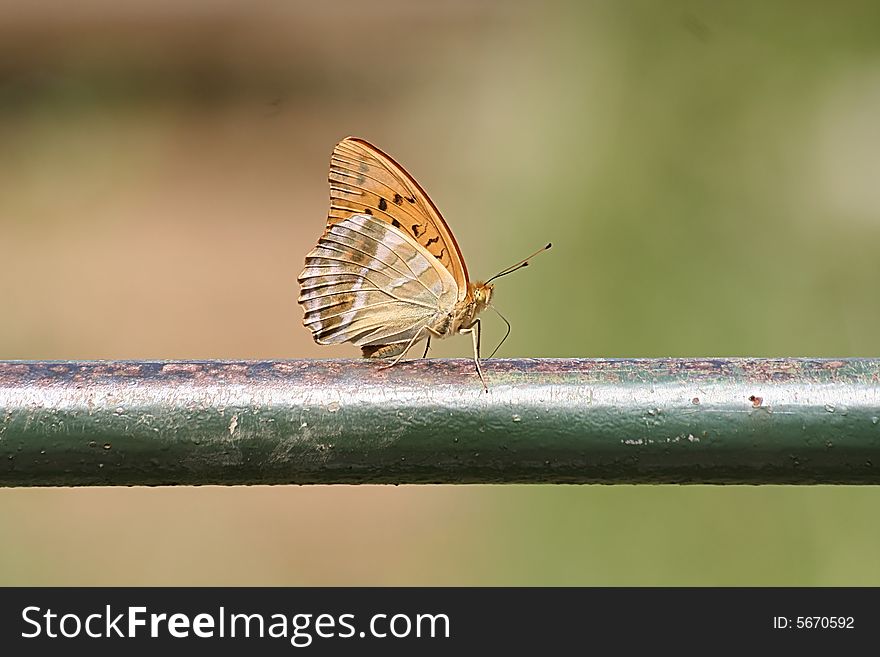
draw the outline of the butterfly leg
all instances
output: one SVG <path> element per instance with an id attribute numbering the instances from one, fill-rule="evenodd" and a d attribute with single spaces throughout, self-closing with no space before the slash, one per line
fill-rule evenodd
<path id="1" fill-rule="evenodd" d="M 430 346 L 431 340 L 431 336 L 429 335 L 427 339 L 425 350 L 422 357 L 423 359 L 427 357 Z"/>
<path id="2" fill-rule="evenodd" d="M 478 375 L 484 388 L 484 391 L 488 393 L 488 388 L 484 378 L 480 362 L 479 350 L 480 346 L 480 320 L 476 319 L 469 328 L 463 328 L 458 331 L 462 334 L 470 333 L 473 339 L 474 357 L 474 361 Z"/>
<path id="3" fill-rule="evenodd" d="M 381 366 L 379 369 L 386 369 L 392 367 L 398 363 L 421 337 L 423 331 L 427 331 L 429 340 L 432 335 L 438 337 L 442 337 L 444 336 L 428 326 L 424 326 L 419 330 L 407 344 L 406 346 L 395 359 L 395 360 L 388 365 Z"/>
<path id="4" fill-rule="evenodd" d="M 471 327 L 476 327 L 476 356 L 479 361 L 480 355 L 481 335 L 482 331 L 481 326 L 481 319 L 475 319 Z"/>

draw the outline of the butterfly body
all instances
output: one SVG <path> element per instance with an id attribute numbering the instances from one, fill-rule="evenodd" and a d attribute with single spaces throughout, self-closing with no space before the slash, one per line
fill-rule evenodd
<path id="1" fill-rule="evenodd" d="M 460 302 L 446 315 L 430 326 L 431 332 L 424 331 L 427 335 L 420 337 L 429 338 L 433 336 L 443 338 L 460 333 L 462 328 L 467 329 L 473 326 L 477 314 L 487 306 L 494 286 L 490 284 L 477 283 L 472 285 L 472 293 L 464 300 Z M 362 355 L 366 358 L 389 358 L 401 355 L 406 348 L 406 343 L 366 346 L 362 347 Z"/>
<path id="2" fill-rule="evenodd" d="M 299 277 L 302 291 L 298 301 L 305 309 L 304 323 L 319 344 L 353 343 L 361 348 L 364 358 L 395 358 L 394 365 L 418 342 L 458 334 L 472 334 L 476 368 L 485 389 L 479 358 L 479 313 L 489 305 L 494 285 L 470 282 L 463 258 L 451 232 L 436 207 L 416 181 L 389 156 L 363 140 L 349 137 L 338 143 L 332 155 L 329 179 L 331 195 L 327 226 L 316 247 L 306 256 L 306 265 Z"/>

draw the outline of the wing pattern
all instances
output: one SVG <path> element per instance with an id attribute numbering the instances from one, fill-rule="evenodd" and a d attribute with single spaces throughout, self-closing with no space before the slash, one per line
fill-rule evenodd
<path id="1" fill-rule="evenodd" d="M 389 223 L 367 214 L 356 214 L 331 223 L 313 251 L 307 255 L 305 268 L 300 275 L 301 293 L 298 301 L 305 309 L 304 323 L 313 333 L 314 340 L 321 344 L 353 343 L 359 346 L 389 345 L 408 341 L 426 325 L 432 325 L 451 311 L 457 301 L 458 287 L 452 275 L 437 258 L 408 234 Z"/>
<path id="2" fill-rule="evenodd" d="M 329 177 L 331 194 L 328 227 L 356 214 L 367 214 L 392 225 L 412 238 L 436 258 L 452 275 L 458 288 L 459 301 L 466 296 L 468 289 L 468 276 L 465 264 L 455 239 L 436 207 L 418 183 L 392 158 L 368 142 L 355 138 L 349 137 L 338 143 L 332 155 Z"/>

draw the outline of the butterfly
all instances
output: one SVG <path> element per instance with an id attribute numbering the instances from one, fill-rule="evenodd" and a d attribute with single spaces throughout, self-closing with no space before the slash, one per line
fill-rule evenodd
<path id="1" fill-rule="evenodd" d="M 492 280 L 527 265 L 529 258 L 506 269 L 485 282 L 471 282 L 460 250 L 451 230 L 428 195 L 409 173 L 390 156 L 361 138 L 347 137 L 336 145 L 330 160 L 330 206 L 326 228 L 316 247 L 306 256 L 306 264 L 298 279 L 302 289 L 298 301 L 305 309 L 304 322 L 318 344 L 352 343 L 360 347 L 365 358 L 396 358 L 388 367 L 397 364 L 416 343 L 426 339 L 425 357 L 432 339 L 467 333 L 472 337 L 475 367 L 484 389 L 488 390 L 480 363 L 480 319 L 476 316 L 490 305 L 494 288 Z"/>

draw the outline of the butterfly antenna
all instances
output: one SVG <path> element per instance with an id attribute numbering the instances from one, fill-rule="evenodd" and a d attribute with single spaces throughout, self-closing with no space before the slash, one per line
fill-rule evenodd
<path id="1" fill-rule="evenodd" d="M 551 248 L 553 243 L 549 243 L 523 260 L 503 270 L 486 281 L 488 283 L 496 279 L 511 273 L 528 265 L 530 260 L 539 254 Z"/>
<path id="2" fill-rule="evenodd" d="M 507 319 L 493 306 L 489 305 L 488 307 L 492 309 L 505 323 L 507 325 L 507 329 L 505 335 L 499 343 L 491 353 L 488 358 L 492 358 L 504 343 L 511 332 L 511 325 Z"/>

